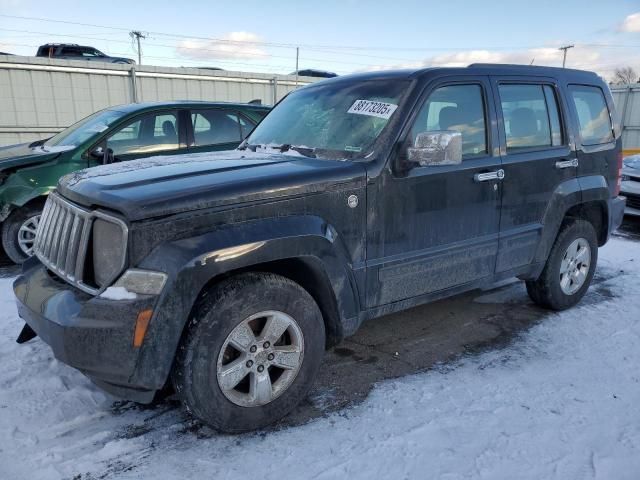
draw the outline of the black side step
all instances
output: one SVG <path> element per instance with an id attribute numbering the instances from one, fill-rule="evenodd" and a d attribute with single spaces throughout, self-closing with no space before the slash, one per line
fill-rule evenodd
<path id="1" fill-rule="evenodd" d="M 25 324 L 21 332 L 16 340 L 17 344 L 22 344 L 27 342 L 37 336 L 37 333 L 27 324 Z"/>

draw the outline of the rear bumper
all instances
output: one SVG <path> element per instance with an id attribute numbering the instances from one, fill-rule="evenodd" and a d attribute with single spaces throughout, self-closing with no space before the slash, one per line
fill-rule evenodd
<path id="1" fill-rule="evenodd" d="M 618 196 L 609 200 L 609 230 L 608 228 L 609 235 L 617 229 L 621 225 L 625 212 L 626 198 Z"/>
<path id="2" fill-rule="evenodd" d="M 153 307 L 156 296 L 139 296 L 133 300 L 110 300 L 85 294 L 51 275 L 39 261 L 32 259 L 25 263 L 23 274 L 15 281 L 13 286 L 19 315 L 52 350 L 56 359 L 79 370 L 103 389 L 119 397 L 143 403 L 151 402 L 156 389 L 147 385 L 130 383 L 139 354 L 140 349 L 133 347 L 133 337 L 137 315 L 141 311 Z"/>

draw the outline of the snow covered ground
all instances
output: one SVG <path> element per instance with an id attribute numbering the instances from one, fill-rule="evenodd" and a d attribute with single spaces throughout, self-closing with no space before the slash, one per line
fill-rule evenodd
<path id="1" fill-rule="evenodd" d="M 184 479 L 188 478 L 333 479 L 419 478 L 424 479 L 640 479 L 640 243 L 616 237 L 600 253 L 599 271 L 610 296 L 587 299 L 577 308 L 558 314 L 549 314 L 507 345 L 464 356 L 429 371 L 378 384 L 364 402 L 301 425 L 240 436 L 219 435 L 195 423 L 169 401 L 148 409 L 112 400 L 77 372 L 54 360 L 47 346 L 37 339 L 21 346 L 13 342 L 22 325 L 13 307 L 10 278 L 0 279 L 0 479 Z M 494 293 L 479 292 L 477 302 L 513 303 L 512 298 L 522 298 L 522 286 L 507 285 Z"/>

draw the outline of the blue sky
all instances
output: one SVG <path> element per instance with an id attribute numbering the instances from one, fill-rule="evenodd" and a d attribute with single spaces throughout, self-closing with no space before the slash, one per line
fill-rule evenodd
<path id="1" fill-rule="evenodd" d="M 135 57 L 127 31 L 134 28 L 150 33 L 143 42 L 144 64 L 183 66 L 209 65 L 235 70 L 288 73 L 295 68 L 295 45 L 300 45 L 300 68 L 320 68 L 343 73 L 368 69 L 439 64 L 465 64 L 475 61 L 501 61 L 558 65 L 562 58 L 556 47 L 569 42 L 577 45 L 568 54 L 568 66 L 591 69 L 608 76 L 616 67 L 630 65 L 640 72 L 640 14 L 640 1 L 618 0 L 520 1 L 498 2 L 399 0 L 382 2 L 354 0 L 311 2 L 297 1 L 200 1 L 168 2 L 155 0 L 109 1 L 101 11 L 96 2 L 65 0 L 48 1 L 20 0 L 0 0 L 0 14 L 43 18 L 114 27 L 106 28 L 13 18 L 0 17 L 0 49 L 20 54 L 34 54 L 37 45 L 48 41 L 90 44 L 108 53 Z"/>

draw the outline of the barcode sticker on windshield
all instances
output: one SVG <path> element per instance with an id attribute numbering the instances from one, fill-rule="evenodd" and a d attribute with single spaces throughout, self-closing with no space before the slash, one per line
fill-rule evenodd
<path id="1" fill-rule="evenodd" d="M 383 102 L 364 100 L 359 99 L 355 101 L 348 111 L 347 113 L 349 113 L 372 116 L 387 119 L 391 118 L 390 117 L 398 107 L 397 105 Z"/>

